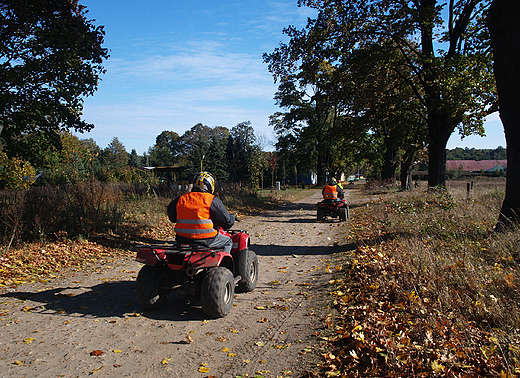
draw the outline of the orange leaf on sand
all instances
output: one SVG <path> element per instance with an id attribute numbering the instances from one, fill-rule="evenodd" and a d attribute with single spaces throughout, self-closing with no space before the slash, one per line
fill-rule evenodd
<path id="1" fill-rule="evenodd" d="M 94 351 L 90 352 L 90 355 L 93 356 L 101 356 L 105 353 L 103 351 L 99 350 L 92 350 Z"/>

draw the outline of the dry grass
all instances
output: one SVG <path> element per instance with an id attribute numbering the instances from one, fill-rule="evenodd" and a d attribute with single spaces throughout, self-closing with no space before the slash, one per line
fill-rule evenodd
<path id="1" fill-rule="evenodd" d="M 366 203 L 353 207 L 351 221 L 346 230 L 347 250 L 343 263 L 349 266 L 339 286 L 341 292 L 350 294 L 341 298 L 338 322 L 357 324 L 364 323 L 363 348 L 359 345 L 357 359 L 344 358 L 342 365 L 366 374 L 369 368 L 376 374 L 432 374 L 441 376 L 494 375 L 513 376 L 519 368 L 520 293 L 519 289 L 520 275 L 519 263 L 520 227 L 499 234 L 493 231 L 504 195 L 505 180 L 500 179 L 473 180 L 472 189 L 467 193 L 467 181 L 449 182 L 446 190 L 416 190 L 409 192 L 388 191 L 371 195 Z M 372 355 L 370 364 L 362 364 L 361 353 Z M 382 352 L 385 356 L 385 362 L 375 363 Z M 354 310 L 362 304 L 365 312 L 359 313 Z"/>

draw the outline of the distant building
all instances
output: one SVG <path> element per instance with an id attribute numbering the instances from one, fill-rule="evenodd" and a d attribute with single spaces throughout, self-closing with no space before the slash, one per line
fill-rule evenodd
<path id="1" fill-rule="evenodd" d="M 446 171 L 454 171 L 458 170 L 466 174 L 477 174 L 483 172 L 489 174 L 496 174 L 502 171 L 506 171 L 507 167 L 507 160 L 446 160 Z"/>

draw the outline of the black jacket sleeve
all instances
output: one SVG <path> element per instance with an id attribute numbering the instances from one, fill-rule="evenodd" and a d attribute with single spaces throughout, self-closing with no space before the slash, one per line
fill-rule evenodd
<path id="1" fill-rule="evenodd" d="M 343 199 L 344 197 L 344 192 L 342 188 L 338 185 L 337 186 L 338 198 Z"/>
<path id="2" fill-rule="evenodd" d="M 230 229 L 234 225 L 235 219 L 235 215 L 230 215 L 222 202 L 219 197 L 214 197 L 211 204 L 210 209 L 210 218 L 213 222 L 216 229 L 221 227 L 225 230 Z"/>
<path id="3" fill-rule="evenodd" d="M 171 222 L 176 223 L 177 221 L 177 214 L 176 207 L 179 197 L 178 197 L 171 201 L 170 203 L 167 207 L 167 212 L 169 219 Z"/>

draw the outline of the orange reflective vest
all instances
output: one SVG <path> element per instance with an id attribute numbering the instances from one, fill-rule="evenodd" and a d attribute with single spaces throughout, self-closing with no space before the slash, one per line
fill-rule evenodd
<path id="1" fill-rule="evenodd" d="M 337 199 L 338 197 L 337 185 L 332 186 L 331 185 L 327 185 L 324 189 L 323 194 L 323 198 L 326 199 Z"/>
<path id="2" fill-rule="evenodd" d="M 210 218 L 210 207 L 214 197 L 211 193 L 197 192 L 190 192 L 181 196 L 178 201 L 176 206 L 177 216 L 177 221 L 175 227 L 176 234 L 183 237 L 191 239 L 204 239 L 213 237 L 217 235 L 217 232 L 214 228 L 213 222 Z"/>

